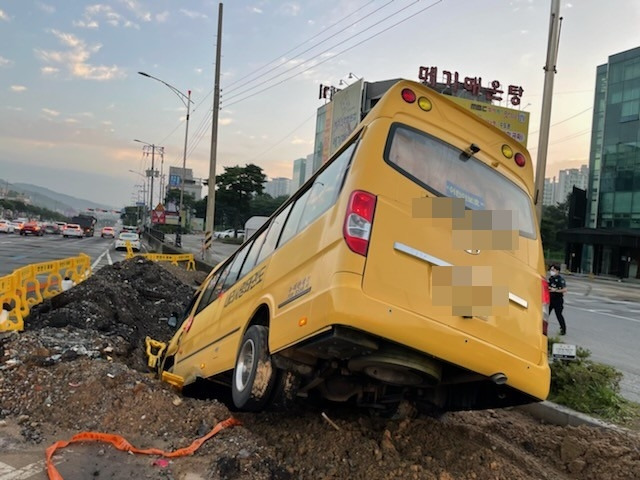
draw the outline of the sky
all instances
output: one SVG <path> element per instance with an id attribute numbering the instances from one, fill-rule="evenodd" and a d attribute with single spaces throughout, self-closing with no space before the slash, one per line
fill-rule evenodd
<path id="1" fill-rule="evenodd" d="M 140 199 L 144 170 L 151 167 L 151 159 L 134 139 L 164 147 L 164 158 L 154 166 L 166 174 L 170 165 L 183 166 L 186 108 L 181 97 L 159 81 L 137 74 L 141 71 L 164 81 L 183 94 L 191 90 L 192 112 L 190 117 L 186 163 L 196 177 L 209 177 L 218 0 L 113 0 L 104 3 L 76 0 L 0 0 L 0 178 L 13 182 L 26 182 L 119 208 Z M 371 81 L 399 78 L 417 80 L 419 66 L 430 66 L 523 87 L 522 109 L 531 112 L 529 150 L 536 159 L 551 0 L 231 0 L 224 3 L 222 35 L 221 93 L 216 172 L 222 174 L 224 166 L 258 164 L 270 178 L 292 176 L 292 160 L 312 154 L 320 84 L 339 86 L 341 80 L 350 83 L 349 74 Z M 606 63 L 609 55 L 640 46 L 640 3 L 636 0 L 561 0 L 560 14 L 563 18 L 555 80 L 546 176 L 557 175 L 558 170 L 588 164 L 596 66 Z M 159 200 L 156 181 L 154 203 Z"/>

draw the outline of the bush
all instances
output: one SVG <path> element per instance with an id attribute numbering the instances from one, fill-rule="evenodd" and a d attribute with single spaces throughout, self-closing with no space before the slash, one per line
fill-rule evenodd
<path id="1" fill-rule="evenodd" d="M 590 359 L 591 351 L 578 347 L 576 360 L 556 360 L 551 363 L 551 388 L 549 400 L 587 414 L 592 414 L 608 420 L 617 421 L 624 421 L 637 415 L 637 409 L 635 405 L 623 398 L 620 394 L 620 382 L 622 378 L 622 373 L 610 366 L 595 362 Z M 553 343 L 559 342 L 557 338 L 549 338 L 549 351 L 551 351 Z"/>

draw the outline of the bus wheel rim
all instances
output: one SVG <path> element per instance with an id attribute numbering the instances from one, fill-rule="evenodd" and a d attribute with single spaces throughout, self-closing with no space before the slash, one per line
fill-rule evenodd
<path id="1" fill-rule="evenodd" d="M 235 373 L 235 381 L 237 390 L 242 391 L 246 388 L 248 384 L 254 369 L 255 349 L 255 344 L 253 340 L 249 338 L 243 345 L 238 358 Z"/>

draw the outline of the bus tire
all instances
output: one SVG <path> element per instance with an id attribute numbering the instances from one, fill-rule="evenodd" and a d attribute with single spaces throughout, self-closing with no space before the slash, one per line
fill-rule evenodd
<path id="1" fill-rule="evenodd" d="M 242 340 L 237 356 L 232 379 L 232 398 L 235 406 L 239 409 L 247 411 L 259 411 L 265 408 L 269 402 L 274 387 L 278 379 L 278 371 L 273 363 L 268 350 L 268 328 L 260 325 L 252 325 L 246 332 Z"/>

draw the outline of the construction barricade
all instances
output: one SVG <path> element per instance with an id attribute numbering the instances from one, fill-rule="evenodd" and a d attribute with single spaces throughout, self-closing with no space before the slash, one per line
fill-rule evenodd
<path id="1" fill-rule="evenodd" d="M 79 284 L 91 275 L 91 268 L 90 257 L 84 253 L 79 256 L 28 265 L 15 270 L 10 274 L 0 278 L 0 326 L 0 332 L 9 331 L 21 331 L 24 327 L 24 319 L 29 313 L 31 308 L 46 299 L 54 296 L 61 292 L 65 283 Z"/>
<path id="2" fill-rule="evenodd" d="M 187 271 L 194 270 L 196 269 L 194 254 L 166 254 L 148 253 L 144 254 L 140 253 L 134 253 L 134 252 L 129 241 L 126 241 L 126 258 L 129 259 L 137 256 L 142 257 L 155 262 L 169 262 L 176 266 L 180 266 L 180 262 L 186 262 L 185 267 Z"/>

